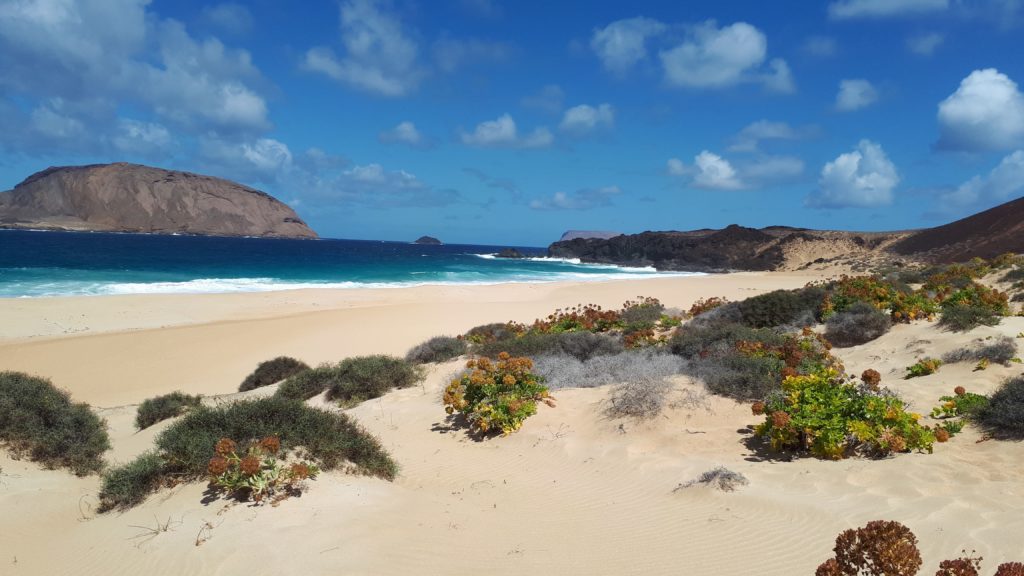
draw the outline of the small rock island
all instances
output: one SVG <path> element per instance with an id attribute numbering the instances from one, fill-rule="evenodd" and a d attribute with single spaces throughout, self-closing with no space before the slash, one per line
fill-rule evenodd
<path id="1" fill-rule="evenodd" d="M 413 243 L 420 245 L 441 245 L 443 244 L 439 239 L 429 236 L 422 236 Z"/>

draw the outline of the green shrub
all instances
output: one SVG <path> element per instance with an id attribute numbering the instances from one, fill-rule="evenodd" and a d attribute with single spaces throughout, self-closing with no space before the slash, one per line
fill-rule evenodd
<path id="1" fill-rule="evenodd" d="M 932 410 L 931 415 L 933 418 L 940 419 L 962 417 L 969 419 L 974 417 L 986 408 L 989 403 L 989 398 L 983 395 L 968 392 L 958 387 L 953 396 L 942 396 L 940 399 L 941 404 Z"/>
<path id="2" fill-rule="evenodd" d="M 652 327 L 661 320 L 665 307 L 657 299 L 640 297 L 637 301 L 626 301 L 620 314 L 620 319 L 623 324 L 627 326 L 642 327 Z"/>
<path id="3" fill-rule="evenodd" d="M 892 325 L 890 317 L 873 306 L 865 302 L 856 302 L 845 310 L 830 317 L 826 323 L 826 331 L 825 335 L 829 342 L 839 347 L 847 347 L 859 345 L 874 340 L 888 332 Z"/>
<path id="4" fill-rule="evenodd" d="M 811 374 L 786 378 L 782 384 L 782 393 L 770 396 L 765 403 L 766 420 L 755 429 L 758 435 L 769 439 L 772 448 L 779 451 L 806 451 L 821 458 L 838 459 L 857 454 L 883 456 L 891 453 L 918 450 L 931 452 L 934 436 L 930 429 L 918 424 L 918 415 L 906 412 L 902 399 L 894 395 L 876 392 L 841 378 L 835 370 L 825 369 Z"/>
<path id="5" fill-rule="evenodd" d="M 174 392 L 145 400 L 138 408 L 135 424 L 138 429 L 144 429 L 161 421 L 181 415 L 190 408 L 200 405 L 202 397 L 198 395 L 188 395 L 181 392 Z"/>
<path id="6" fill-rule="evenodd" d="M 313 369 L 300 372 L 290 377 L 281 384 L 275 393 L 278 397 L 296 400 L 307 400 L 322 393 L 336 383 L 340 381 L 341 373 L 338 366 L 325 364 Z"/>
<path id="7" fill-rule="evenodd" d="M 452 381 L 445 389 L 443 400 L 446 412 L 450 415 L 456 412 L 465 415 L 470 426 L 473 430 L 482 434 L 497 432 L 507 435 L 519 429 L 526 418 L 536 413 L 538 400 L 551 403 L 547 389 L 533 372 L 532 362 L 527 358 L 512 358 L 506 353 L 502 353 L 496 362 L 491 362 L 487 357 L 469 361 L 467 365 L 468 371 Z"/>
<path id="8" fill-rule="evenodd" d="M 346 359 L 336 366 L 337 376 L 328 389 L 327 395 L 328 399 L 341 401 L 344 405 L 354 405 L 383 395 L 393 388 L 405 388 L 413 385 L 422 378 L 422 372 L 418 367 L 403 359 L 384 355 L 373 355 Z"/>
<path id="9" fill-rule="evenodd" d="M 102 454 L 111 447 L 105 422 L 89 409 L 88 404 L 71 402 L 68 392 L 56 388 L 47 380 L 16 372 L 0 372 L 0 440 L 17 455 L 25 455 L 49 468 L 67 467 L 80 476 L 100 470 L 103 465 Z"/>
<path id="10" fill-rule="evenodd" d="M 981 325 L 995 326 L 1001 321 L 1001 316 L 1010 315 L 1008 295 L 975 282 L 970 284 L 952 293 L 943 300 L 941 325 L 955 331 L 966 331 Z"/>
<path id="11" fill-rule="evenodd" d="M 933 374 L 937 372 L 943 363 L 941 360 L 933 358 L 927 357 L 917 361 L 916 363 L 906 368 L 907 373 L 904 377 L 904 379 L 909 379 L 917 377 L 921 377 Z"/>
<path id="12" fill-rule="evenodd" d="M 239 387 L 239 391 L 243 392 L 276 383 L 311 368 L 303 362 L 287 356 L 282 356 L 260 363 L 252 374 L 246 377 Z"/>
<path id="13" fill-rule="evenodd" d="M 598 356 L 616 354 L 624 350 L 624 345 L 618 336 L 583 332 L 539 333 L 531 330 L 521 336 L 505 340 L 486 343 L 477 346 L 473 349 L 476 354 L 494 359 L 502 352 L 518 357 L 534 357 L 542 355 L 552 355 L 565 354 L 582 361 Z"/>
<path id="14" fill-rule="evenodd" d="M 100 498 L 104 510 L 129 507 L 139 502 L 166 480 L 196 480 L 207 476 L 210 455 L 219 440 L 226 438 L 241 445 L 270 436 L 278 437 L 284 452 L 299 448 L 322 469 L 329 470 L 350 463 L 360 472 L 390 480 L 396 476 L 397 466 L 375 438 L 364 431 L 346 415 L 313 408 L 297 400 L 273 396 L 265 398 L 241 401 L 214 407 L 198 406 L 163 431 L 156 439 L 157 452 L 144 454 L 129 464 L 109 471 L 105 476 Z"/>
<path id="15" fill-rule="evenodd" d="M 945 328 L 957 332 L 963 332 L 971 330 L 981 325 L 990 326 L 998 325 L 1001 321 L 1001 317 L 988 308 L 977 306 L 959 305 L 944 306 L 939 325 Z"/>
<path id="16" fill-rule="evenodd" d="M 825 290 L 820 287 L 810 287 L 799 290 L 779 290 L 756 296 L 731 304 L 740 310 L 743 325 L 755 328 L 773 327 L 793 324 L 799 320 L 809 318 L 813 323 L 825 297 Z"/>
<path id="17" fill-rule="evenodd" d="M 990 397 L 988 406 L 978 411 L 975 421 L 988 433 L 998 438 L 1017 439 L 1024 439 L 1024 376 L 1018 376 L 1007 381 Z"/>
<path id="18" fill-rule="evenodd" d="M 510 323 L 492 323 L 475 327 L 469 330 L 464 336 L 464 340 L 472 344 L 481 344 L 509 339 L 515 337 L 520 330 L 518 325 Z"/>
<path id="19" fill-rule="evenodd" d="M 466 353 L 467 347 L 465 340 L 446 336 L 436 336 L 410 349 L 406 356 L 406 360 L 417 364 L 444 362 L 458 357 Z"/>
<path id="20" fill-rule="evenodd" d="M 113 509 L 127 509 L 135 506 L 143 502 L 147 496 L 158 489 L 164 481 L 163 472 L 164 461 L 159 454 L 151 451 L 145 453 L 129 463 L 107 470 L 103 476 L 103 481 L 100 493 L 100 511 L 107 511 Z"/>

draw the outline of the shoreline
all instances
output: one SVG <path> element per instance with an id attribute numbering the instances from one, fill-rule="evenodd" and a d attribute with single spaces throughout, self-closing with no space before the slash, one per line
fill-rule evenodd
<path id="1" fill-rule="evenodd" d="M 688 308 L 696 299 L 720 295 L 733 300 L 780 288 L 794 288 L 824 276 L 820 274 L 743 272 L 731 274 L 585 282 L 561 282 L 480 286 L 430 286 L 393 289 L 331 290 L 295 290 L 264 293 L 83 296 L 0 300 L 0 315 L 6 319 L 0 338 L 0 369 L 26 372 L 49 378 L 59 387 L 68 389 L 76 400 L 102 406 L 133 404 L 153 395 L 179 390 L 190 393 L 215 394 L 234 392 L 239 382 L 261 361 L 287 354 L 313 365 L 365 354 L 404 354 L 411 347 L 433 336 L 459 334 L 476 325 L 513 320 L 529 323 L 558 309 L 586 302 L 612 308 L 640 295 L 659 298 L 667 307 Z"/>

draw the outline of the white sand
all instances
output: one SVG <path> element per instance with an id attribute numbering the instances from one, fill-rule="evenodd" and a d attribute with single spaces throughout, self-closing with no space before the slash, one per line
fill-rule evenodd
<path id="1" fill-rule="evenodd" d="M 348 411 L 379 438 L 402 467 L 396 482 L 326 473 L 304 495 L 271 508 L 201 502 L 204 485 L 192 484 L 161 492 L 130 512 L 94 515 L 99 481 L 0 457 L 0 574 L 169 574 L 575 574 L 806 575 L 829 556 L 836 533 L 878 518 L 902 521 L 918 535 L 925 563 L 920 574 L 933 574 L 940 560 L 973 548 L 985 557 L 985 574 L 1002 561 L 1024 560 L 1024 443 L 985 441 L 970 429 L 928 454 L 906 454 L 883 460 L 767 460 L 746 445 L 745 427 L 758 421 L 745 406 L 710 396 L 708 408 L 676 408 L 648 423 L 608 419 L 602 411 L 608 388 L 560 391 L 556 408 L 543 407 L 516 435 L 477 442 L 446 428 L 438 393 L 459 362 L 434 367 L 423 386 L 395 392 Z M 1 301 L 0 367 L 41 374 L 101 409 L 111 428 L 113 462 L 123 462 L 146 449 L 168 422 L 135 434 L 133 405 L 147 397 L 177 389 L 211 395 L 232 392 L 259 360 L 290 353 L 312 364 L 370 352 L 400 353 L 427 337 L 497 320 L 530 320 L 579 301 L 615 306 L 638 294 L 656 296 L 670 306 L 688 307 L 698 296 L 725 295 L 734 299 L 777 288 L 802 286 L 809 278 L 776 274 L 743 274 L 717 277 L 577 284 L 163 297 L 150 296 Z M 931 325 L 898 326 L 874 343 L 837 351 L 851 373 L 873 366 L 922 413 L 959 384 L 985 394 L 1022 368 L 997 366 L 975 373 L 968 364 L 945 366 L 936 375 L 905 381 L 899 378 L 921 349 L 934 357 L 975 337 L 1024 331 L 1024 318 L 1009 318 L 996 328 L 980 328 L 965 336 L 941 332 Z M 729 494 L 703 487 L 673 489 L 719 464 L 744 474 L 751 483 Z M 699 390 L 700 385 L 679 377 L 676 388 Z"/>

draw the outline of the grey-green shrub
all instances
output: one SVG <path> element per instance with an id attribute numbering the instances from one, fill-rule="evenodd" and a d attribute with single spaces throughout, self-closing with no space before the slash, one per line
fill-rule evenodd
<path id="1" fill-rule="evenodd" d="M 1006 381 L 990 398 L 988 406 L 981 409 L 973 419 L 978 425 L 988 433 L 997 438 L 1003 439 L 1024 440 L 1024 376 L 1018 376 Z"/>
<path id="2" fill-rule="evenodd" d="M 329 470 L 350 462 L 359 472 L 391 480 L 397 473 L 397 466 L 377 440 L 344 414 L 313 408 L 297 400 L 273 396 L 252 400 L 244 400 L 216 407 L 198 406 L 162 432 L 156 439 L 156 452 L 142 455 L 133 462 L 109 471 L 105 476 L 100 498 L 104 510 L 128 507 L 141 501 L 166 479 L 196 480 L 204 477 L 216 443 L 222 438 L 230 438 L 241 446 L 268 436 L 278 436 L 284 451 L 299 448 L 322 469 Z"/>
<path id="3" fill-rule="evenodd" d="M 279 382 L 299 373 L 311 369 L 308 365 L 294 358 L 285 356 L 280 356 L 260 363 L 254 371 L 239 385 L 239 391 L 243 392 Z"/>
<path id="4" fill-rule="evenodd" d="M 990 342 L 984 341 L 973 346 L 958 348 L 943 355 L 941 359 L 945 363 L 970 362 L 976 362 L 986 359 L 991 362 L 1008 366 L 1017 355 L 1018 348 L 1014 339 L 1006 336 L 1002 336 Z"/>
<path id="5" fill-rule="evenodd" d="M 866 302 L 856 302 L 845 310 L 830 317 L 826 322 L 826 331 L 825 335 L 829 342 L 838 347 L 850 347 L 866 343 L 876 339 L 888 332 L 892 325 L 890 316 Z"/>
<path id="6" fill-rule="evenodd" d="M 417 364 L 444 362 L 458 357 L 466 353 L 468 347 L 463 339 L 445 336 L 436 336 L 410 349 L 406 355 L 406 360 Z"/>
<path id="7" fill-rule="evenodd" d="M 351 405 L 382 396 L 393 388 L 405 388 L 413 385 L 423 377 L 420 368 L 401 358 L 384 355 L 371 355 L 346 359 L 336 366 L 338 376 L 328 388 L 327 397 L 332 400 L 338 400 L 347 405 Z"/>
<path id="8" fill-rule="evenodd" d="M 201 404 L 202 397 L 198 395 L 188 395 L 181 392 L 174 392 L 145 400 L 138 408 L 135 423 L 136 427 L 141 430 L 153 425 L 160 421 L 179 416 L 189 409 Z"/>
<path id="9" fill-rule="evenodd" d="M 307 400 L 322 393 L 341 379 L 341 373 L 337 366 L 325 364 L 314 368 L 297 373 L 282 382 L 275 393 L 275 396 L 296 400 Z"/>
<path id="10" fill-rule="evenodd" d="M 552 355 L 565 354 L 580 360 L 586 360 L 599 356 L 617 354 L 625 349 L 620 337 L 609 334 L 596 334 L 588 332 L 574 332 L 546 333 L 528 332 L 522 336 L 473 346 L 473 352 L 479 355 L 495 358 L 503 351 L 514 357 L 529 357 L 534 358 L 541 355 Z"/>
<path id="11" fill-rule="evenodd" d="M 49 468 L 66 467 L 79 476 L 98 471 L 103 467 L 102 454 L 111 447 L 105 421 L 92 412 L 87 404 L 71 402 L 69 393 L 58 389 L 48 380 L 17 372 L 0 372 L 0 440 L 16 454 L 25 455 Z"/>

